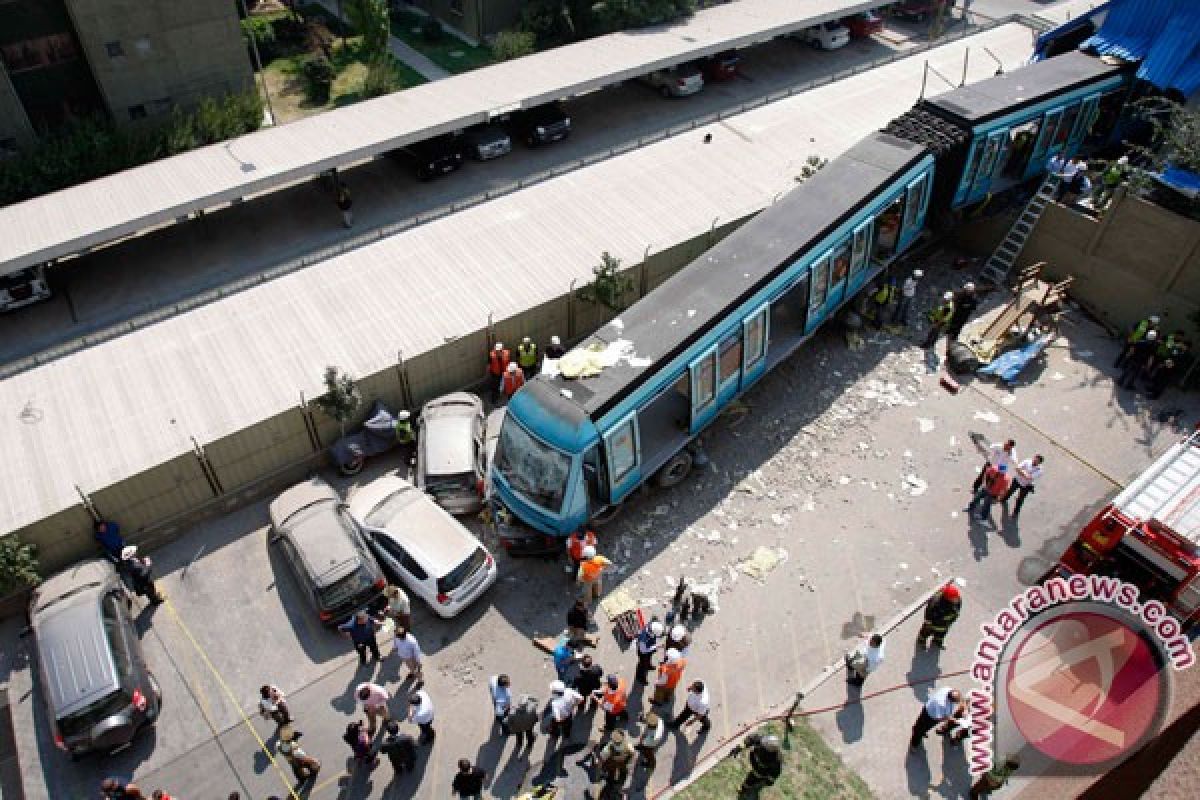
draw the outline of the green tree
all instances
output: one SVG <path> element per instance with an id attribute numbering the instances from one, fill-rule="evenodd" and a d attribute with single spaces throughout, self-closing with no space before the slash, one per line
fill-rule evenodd
<path id="1" fill-rule="evenodd" d="M 493 55 L 497 61 L 506 61 L 534 53 L 536 38 L 534 32 L 524 31 L 502 31 L 496 35 L 492 45 Z"/>
<path id="2" fill-rule="evenodd" d="M 593 268 L 593 282 L 577 291 L 577 296 L 582 300 L 603 305 L 613 310 L 622 309 L 625 294 L 633 288 L 632 279 L 620 274 L 621 261 L 605 250 L 601 256 L 601 263 Z"/>
<path id="3" fill-rule="evenodd" d="M 389 49 L 390 25 L 387 0 L 345 0 L 345 11 L 351 26 L 363 37 L 361 46 L 364 54 L 364 61 L 370 63 L 388 53 Z"/>
<path id="4" fill-rule="evenodd" d="M 1186 107 L 1171 99 L 1163 97 L 1142 98 L 1132 104 L 1134 113 L 1150 124 L 1153 131 L 1150 146 L 1130 145 L 1131 152 L 1138 157 L 1133 160 L 1144 163 L 1149 170 L 1159 172 L 1168 164 L 1190 171 L 1200 173 L 1200 111 Z"/>
<path id="5" fill-rule="evenodd" d="M 38 571 L 38 562 L 36 556 L 36 549 L 33 545 L 22 542 L 15 536 L 9 535 L 0 540 L 0 596 L 6 596 L 20 590 L 37 585 L 41 581 Z"/>
<path id="6" fill-rule="evenodd" d="M 339 423 L 342 435 L 345 435 L 345 423 L 351 419 L 361 403 L 361 394 L 354 379 L 349 375 L 334 366 L 328 366 L 325 371 L 323 380 L 327 391 L 313 402 L 322 412 Z"/>

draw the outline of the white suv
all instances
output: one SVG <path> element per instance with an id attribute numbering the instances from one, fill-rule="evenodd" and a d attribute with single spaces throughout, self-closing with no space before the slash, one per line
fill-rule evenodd
<path id="1" fill-rule="evenodd" d="M 653 72 L 643 77 L 643 82 L 656 89 L 665 97 L 682 97 L 697 93 L 704 88 L 704 78 L 699 68 L 692 64 L 686 64 Z"/>
<path id="2" fill-rule="evenodd" d="M 830 21 L 804 30 L 802 39 L 816 49 L 833 50 L 840 48 L 848 44 L 850 40 L 850 32 L 848 28 L 836 21 Z"/>

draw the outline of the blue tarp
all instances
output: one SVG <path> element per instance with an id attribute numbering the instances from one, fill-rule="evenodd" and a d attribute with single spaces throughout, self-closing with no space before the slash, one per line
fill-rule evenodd
<path id="1" fill-rule="evenodd" d="M 1081 45 L 1093 49 L 1102 55 L 1112 55 L 1128 61 L 1142 61 L 1137 76 L 1162 89 L 1176 88 L 1188 98 L 1200 88 L 1200 0 L 1112 0 L 1106 20 L 1099 31 Z"/>
<path id="2" fill-rule="evenodd" d="M 1162 174 L 1155 176 L 1160 182 L 1191 198 L 1200 197 L 1200 174 L 1169 165 Z"/>
<path id="3" fill-rule="evenodd" d="M 1042 353 L 1053 337 L 1046 333 L 1022 347 L 1005 352 L 977 371 L 981 374 L 992 375 L 1011 385 L 1016 379 L 1019 374 L 1031 361 Z"/>

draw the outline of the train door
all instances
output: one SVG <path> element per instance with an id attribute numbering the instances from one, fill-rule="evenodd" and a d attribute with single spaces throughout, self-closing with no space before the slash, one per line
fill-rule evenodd
<path id="1" fill-rule="evenodd" d="M 742 354 L 742 329 L 739 325 L 719 342 L 717 350 L 717 402 L 718 408 L 722 406 L 738 393 L 740 385 Z"/>
<path id="2" fill-rule="evenodd" d="M 828 295 L 826 301 L 826 308 L 828 313 L 835 311 L 841 304 L 845 296 L 845 292 L 851 259 L 852 239 L 848 239 L 833 249 L 830 261 L 830 274 Z"/>
<path id="3" fill-rule="evenodd" d="M 903 251 L 919 234 L 923 226 L 928 203 L 928 182 L 929 176 L 926 172 L 906 187 L 905 210 L 899 245 L 899 249 Z M 1007 135 L 1004 140 L 1007 144 Z"/>
<path id="4" fill-rule="evenodd" d="M 770 305 L 763 304 L 744 319 L 742 325 L 742 372 L 741 385 L 743 390 L 764 374 L 767 366 L 768 341 L 770 337 Z"/>
<path id="5" fill-rule="evenodd" d="M 640 436 L 637 415 L 631 412 L 603 436 L 607 462 L 612 505 L 620 502 L 640 483 L 642 458 Z"/>
<path id="6" fill-rule="evenodd" d="M 806 325 L 806 333 L 810 333 L 816 329 L 824 319 L 825 309 L 825 302 L 827 297 L 830 260 L 830 253 L 825 253 L 815 262 L 811 269 L 810 297 L 808 315 Z"/>
<path id="7" fill-rule="evenodd" d="M 972 202 L 985 196 L 990 189 L 993 173 L 999 164 L 1004 161 L 1009 143 L 1008 130 L 1001 130 L 989 133 L 968 197 L 968 202 Z"/>
<path id="8" fill-rule="evenodd" d="M 1058 126 L 1062 116 L 1062 109 L 1046 112 L 1036 146 L 1030 160 L 1044 167 L 1049 158 L 1048 153 L 1057 133 Z"/>
<path id="9" fill-rule="evenodd" d="M 717 391 L 717 345 L 713 345 L 704 354 L 692 361 L 689 367 L 691 378 L 691 415 L 690 432 L 695 435 L 714 417 L 719 407 Z"/>
<path id="10" fill-rule="evenodd" d="M 903 217 L 905 195 L 902 193 L 894 199 L 875 217 L 873 229 L 874 233 L 869 257 L 880 265 L 885 264 L 898 252 Z"/>
<path id="11" fill-rule="evenodd" d="M 1080 111 L 1076 118 L 1068 139 L 1067 147 L 1069 152 L 1076 153 L 1082 144 L 1086 135 L 1098 116 L 1098 106 L 1100 95 L 1096 94 L 1085 98 L 1080 105 Z"/>
<path id="12" fill-rule="evenodd" d="M 1052 140 L 1045 155 L 1046 160 L 1060 154 L 1064 159 L 1075 154 L 1069 144 L 1080 113 L 1081 104 L 1077 102 L 1064 108 Z"/>
<path id="13" fill-rule="evenodd" d="M 862 288 L 871 272 L 865 268 L 869 262 L 869 255 L 873 220 L 868 220 L 856 228 L 853 235 L 850 268 L 847 284 L 846 293 L 848 297 L 852 297 Z"/>

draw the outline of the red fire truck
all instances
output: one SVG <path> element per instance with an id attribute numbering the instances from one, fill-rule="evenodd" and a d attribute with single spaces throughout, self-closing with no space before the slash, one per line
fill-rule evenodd
<path id="1" fill-rule="evenodd" d="M 1158 599 L 1182 622 L 1185 630 L 1200 622 L 1200 435 L 1200 431 L 1171 447 L 1119 494 L 1087 524 L 1045 578 L 1081 574 L 1101 574 L 1116 577 L 1139 587 L 1143 599 Z"/>

